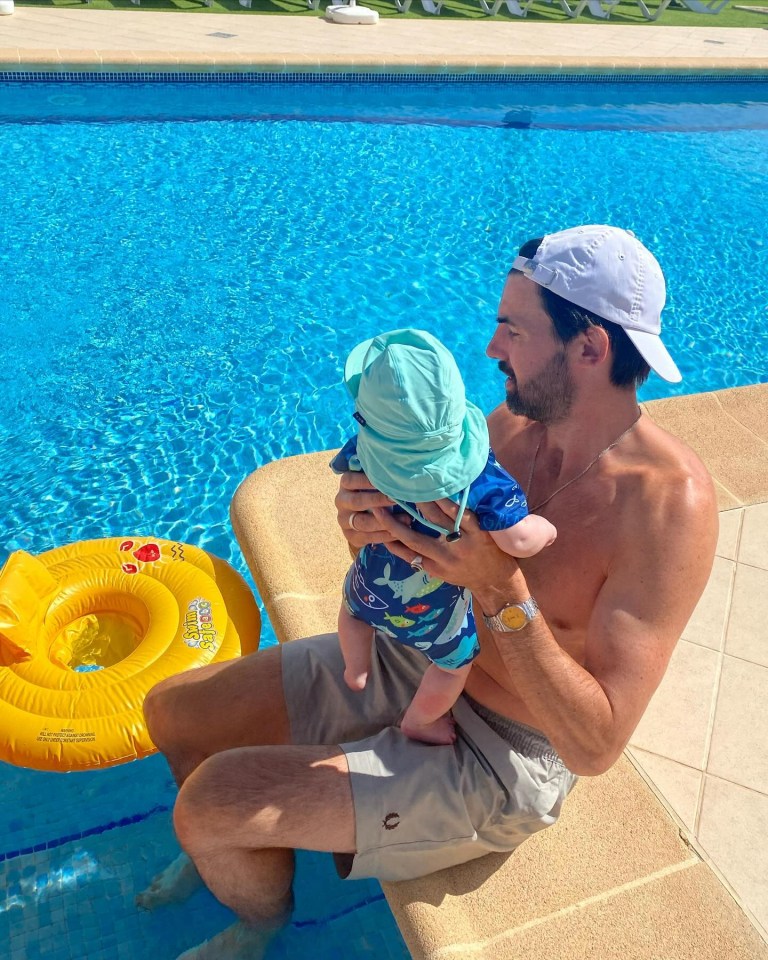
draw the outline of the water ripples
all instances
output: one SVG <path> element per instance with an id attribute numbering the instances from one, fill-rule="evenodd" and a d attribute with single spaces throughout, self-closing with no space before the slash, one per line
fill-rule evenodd
<path id="1" fill-rule="evenodd" d="M 243 566 L 231 533 L 227 509 L 237 485 L 250 471 L 274 458 L 339 445 L 354 425 L 340 374 L 347 351 L 358 341 L 388 328 L 419 325 L 436 332 L 459 357 L 470 397 L 487 411 L 503 397 L 502 379 L 484 355 L 503 279 L 516 248 L 523 240 L 577 222 L 613 222 L 632 228 L 656 252 L 668 276 L 670 294 L 665 319 L 671 349 L 686 378 L 680 389 L 652 380 L 643 392 L 647 398 L 768 380 L 768 325 L 765 308 L 768 135 L 762 130 L 691 134 L 590 130 L 515 129 L 362 123 L 202 123 L 0 125 L 0 258 L 4 276 L 0 302 L 0 358 L 7 377 L 0 423 L 0 561 L 10 549 L 40 550 L 85 537 L 137 532 L 195 542 Z M 24 177 L 18 174 L 19 147 L 24 158 Z"/>

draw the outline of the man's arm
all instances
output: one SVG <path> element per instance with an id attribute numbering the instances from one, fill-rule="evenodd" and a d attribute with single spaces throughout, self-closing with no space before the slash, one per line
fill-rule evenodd
<path id="1" fill-rule="evenodd" d="M 624 749 L 665 672 L 670 656 L 706 584 L 712 564 L 717 535 L 717 516 L 711 483 L 690 481 L 684 495 L 668 499 L 627 525 L 589 620 L 583 667 L 559 646 L 545 620 L 546 610 L 520 633 L 494 634 L 494 641 L 516 689 L 540 728 L 551 741 L 567 766 L 579 775 L 598 775 L 609 768 Z M 530 592 L 519 569 L 512 576 L 502 600 L 498 586 L 473 591 L 477 603 L 490 615 L 506 602 L 526 599 Z"/>
<path id="2" fill-rule="evenodd" d="M 672 486 L 668 496 L 656 495 L 642 512 L 636 510 L 623 519 L 617 548 L 587 625 L 583 666 L 560 647 L 546 622 L 546 609 L 520 632 L 492 634 L 517 695 L 524 701 L 536 725 L 549 738 L 567 766 L 579 775 L 597 775 L 610 768 L 623 750 L 660 681 L 676 643 L 708 580 L 717 537 L 717 515 L 712 484 L 704 474 Z M 392 533 L 391 550 L 410 562 L 415 552 L 421 556 L 428 574 L 469 587 L 477 605 L 488 615 L 494 614 L 507 603 L 526 600 L 531 592 L 516 561 L 503 552 L 478 528 L 476 518 L 464 514 L 461 541 L 449 545 L 398 526 L 398 519 L 374 509 L 380 525 Z M 453 504 L 440 504 L 450 514 Z"/>

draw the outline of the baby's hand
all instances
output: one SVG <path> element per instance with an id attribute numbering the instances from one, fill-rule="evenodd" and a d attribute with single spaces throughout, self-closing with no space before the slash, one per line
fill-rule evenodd
<path id="1" fill-rule="evenodd" d="M 455 722 L 452 715 L 448 713 L 434 721 L 424 724 L 413 723 L 406 715 L 401 723 L 401 730 L 412 739 L 436 745 L 449 745 L 455 743 L 456 737 Z"/>

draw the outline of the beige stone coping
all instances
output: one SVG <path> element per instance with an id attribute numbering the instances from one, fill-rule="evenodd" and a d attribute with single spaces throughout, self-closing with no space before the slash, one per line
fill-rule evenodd
<path id="1" fill-rule="evenodd" d="M 768 948 L 731 892 L 724 885 L 690 837 L 626 757 L 605 776 L 581 779 L 556 826 L 528 840 L 513 856 L 494 855 L 414 881 L 384 884 L 385 895 L 415 960 L 588 960 L 767 960 Z M 342 579 L 350 561 L 346 543 L 336 525 L 332 503 L 338 483 L 328 467 L 329 451 L 289 458 L 262 467 L 243 481 L 232 502 L 232 522 L 280 642 L 334 629 Z M 684 438 L 702 457 L 715 477 L 721 509 L 768 500 L 768 384 L 646 403 L 645 409 L 659 424 Z M 309 488 L 322 508 L 307 510 L 305 490 Z"/>
<path id="2" fill-rule="evenodd" d="M 715 63 L 709 58 L 661 58 L 593 57 L 585 64 L 583 57 L 524 56 L 510 57 L 470 57 L 464 56 L 422 57 L 416 62 L 413 57 L 390 55 L 386 59 L 363 55 L 318 58 L 298 55 L 275 56 L 240 54 L 209 54 L 186 51 L 78 50 L 52 50 L 0 49 L 0 71 L 16 69 L 54 74 L 65 72 L 141 72 L 182 73 L 366 73 L 370 74 L 423 73 L 432 75 L 465 73 L 491 76 L 510 73 L 587 75 L 619 73 L 639 76 L 701 74 L 726 76 L 768 73 L 768 61 L 763 58 L 722 58 Z"/>
<path id="3" fill-rule="evenodd" d="M 368 55 L 314 57 L 298 55 L 271 56 L 267 55 L 197 53 L 188 51 L 76 50 L 52 50 L 0 49 L 0 71 L 15 69 L 55 74 L 65 72 L 89 72 L 232 73 L 353 73 L 384 74 L 423 73 L 433 75 L 465 73 L 493 76 L 501 74 L 586 75 L 621 73 L 641 76 L 701 74 L 728 76 L 768 74 L 767 59 L 722 58 L 715 63 L 709 58 L 660 58 L 592 57 L 587 64 L 582 57 L 525 56 L 507 57 L 468 57 L 464 55 L 414 58 L 410 56 L 389 55 L 386 59 Z"/>

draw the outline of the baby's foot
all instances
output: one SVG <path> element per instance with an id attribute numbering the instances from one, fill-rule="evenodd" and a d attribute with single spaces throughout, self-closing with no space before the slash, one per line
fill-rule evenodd
<path id="1" fill-rule="evenodd" d="M 177 960 L 262 960 L 270 943 L 281 928 L 260 929 L 240 923 L 235 923 L 209 940 L 184 952 Z"/>
<path id="2" fill-rule="evenodd" d="M 181 853 L 174 861 L 159 874 L 155 876 L 147 888 L 136 896 L 135 903 L 141 909 L 152 910 L 159 906 L 181 902 L 187 899 L 203 885 L 203 881 L 194 865 L 185 853 Z"/>
<path id="3" fill-rule="evenodd" d="M 436 745 L 449 745 L 455 743 L 456 737 L 455 722 L 451 714 L 447 714 L 429 723 L 420 723 L 412 721 L 406 714 L 401 723 L 401 729 L 409 738 Z"/>
<path id="4" fill-rule="evenodd" d="M 344 679 L 348 687 L 355 691 L 362 691 L 366 686 L 368 675 L 368 671 L 354 671 L 350 668 L 347 668 L 344 673 Z"/>

